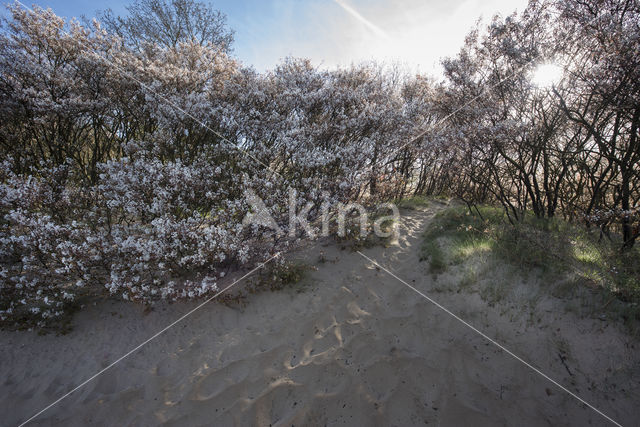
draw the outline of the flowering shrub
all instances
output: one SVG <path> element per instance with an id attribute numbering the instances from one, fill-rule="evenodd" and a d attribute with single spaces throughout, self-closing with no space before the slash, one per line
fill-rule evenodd
<path id="1" fill-rule="evenodd" d="M 0 316 L 3 323 L 24 322 L 42 325 L 62 314 L 79 293 L 96 295 L 106 290 L 125 299 L 148 303 L 157 298 L 175 299 L 202 296 L 217 291 L 217 280 L 229 266 L 248 262 L 256 254 L 250 250 L 251 231 L 243 230 L 241 223 L 246 206 L 230 197 L 231 188 L 220 185 L 222 169 L 207 162 L 185 165 L 178 161 L 164 164 L 139 153 L 135 158 L 126 157 L 100 165 L 100 185 L 80 187 L 72 183 L 67 167 L 52 168 L 46 176 L 18 175 L 6 172 L 0 187 L 0 207 L 2 214 L 0 249 L 2 284 L 0 304 Z"/>
<path id="2" fill-rule="evenodd" d="M 231 188 L 221 185 L 222 169 L 208 162 L 202 161 L 186 166 L 179 161 L 163 163 L 143 155 L 133 158 L 125 157 L 117 161 L 111 161 L 101 166 L 100 181 L 96 191 L 100 199 L 98 208 L 108 223 L 104 233 L 109 244 L 104 250 L 110 261 L 109 279 L 105 285 L 111 293 L 120 293 L 123 298 L 144 301 L 157 296 L 175 298 L 201 296 L 217 289 L 216 282 L 220 268 L 236 261 L 248 262 L 250 251 L 241 224 L 243 203 L 230 198 Z"/>
<path id="3" fill-rule="evenodd" d="M 84 195 L 67 187 L 65 183 L 69 168 L 59 167 L 50 169 L 47 175 L 37 178 L 33 176 L 17 176 L 5 170 L 0 190 L 0 210 L 2 217 L 0 224 L 0 264 L 2 281 L 0 285 L 0 322 L 5 323 L 22 322 L 41 324 L 62 316 L 87 283 L 95 279 L 96 270 L 102 261 L 100 247 L 92 236 L 90 228 L 84 223 L 74 220 L 81 216 Z"/>
<path id="4" fill-rule="evenodd" d="M 484 32 L 479 29 L 466 38 L 459 56 L 444 61 L 443 83 L 372 63 L 321 71 L 303 59 L 287 59 L 272 70 L 260 74 L 229 56 L 229 45 L 214 45 L 215 36 L 197 41 L 185 35 L 169 43 L 154 42 L 154 36 L 135 40 L 136 28 L 129 27 L 127 39 L 108 33 L 97 21 L 87 26 L 60 18 L 50 10 L 30 11 L 12 4 L 0 35 L 0 280 L 0 321 L 4 324 L 46 324 L 58 318 L 84 295 L 109 294 L 147 304 L 159 297 L 172 300 L 210 295 L 226 270 L 248 265 L 267 254 L 284 250 L 303 233 L 303 221 L 316 225 L 327 205 L 333 210 L 350 202 L 381 202 L 413 195 L 449 193 L 469 203 L 501 203 L 512 222 L 523 220 L 531 209 L 536 217 L 575 216 L 578 211 L 592 214 L 586 220 L 622 233 L 626 250 L 638 239 L 640 173 L 638 87 L 627 83 L 638 81 L 638 54 L 637 7 L 624 13 L 611 1 L 608 12 L 594 22 L 589 14 L 601 9 L 575 0 L 531 3 L 525 14 L 494 19 Z M 587 64 L 575 71 L 575 89 L 560 83 L 551 91 L 534 90 L 522 69 L 548 55 L 563 58 L 567 64 Z M 243 219 L 251 207 L 246 195 L 250 190 L 260 198 L 280 232 L 259 223 L 243 227 Z M 556 32 L 580 33 L 579 43 L 557 43 Z M 355 235 L 359 227 L 357 215 L 348 217 L 344 237 Z"/>

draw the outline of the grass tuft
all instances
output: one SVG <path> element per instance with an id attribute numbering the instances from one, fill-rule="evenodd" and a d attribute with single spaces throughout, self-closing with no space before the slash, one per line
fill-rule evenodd
<path id="1" fill-rule="evenodd" d="M 310 267 L 304 263 L 286 261 L 281 263 L 273 263 L 270 267 L 263 269 L 259 275 L 257 282 L 254 283 L 250 290 L 253 293 L 262 290 L 278 291 L 286 288 L 290 288 L 302 281 Z"/>

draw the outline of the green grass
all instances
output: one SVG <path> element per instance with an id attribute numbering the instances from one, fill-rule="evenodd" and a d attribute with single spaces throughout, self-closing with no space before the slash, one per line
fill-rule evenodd
<path id="1" fill-rule="evenodd" d="M 466 209 L 458 207 L 444 210 L 438 213 L 424 234 L 424 240 L 421 249 L 420 260 L 429 260 L 431 273 L 440 273 L 446 271 L 450 264 L 460 264 L 474 254 L 493 251 L 494 242 L 486 232 L 486 226 L 485 221 L 497 221 L 499 217 L 497 210 L 489 208 L 480 208 L 481 213 L 486 220 L 482 220 L 479 216 L 470 215 Z"/>
<path id="2" fill-rule="evenodd" d="M 505 299 L 510 289 L 510 283 L 500 283 L 490 280 L 491 270 L 502 266 L 516 270 L 522 279 L 537 277 L 550 294 L 559 298 L 591 298 L 589 311 L 592 315 L 605 311 L 611 315 L 620 317 L 627 323 L 640 323 L 640 245 L 625 253 L 619 253 L 620 241 L 599 240 L 596 231 L 558 219 L 538 219 L 531 215 L 515 225 L 509 224 L 503 209 L 485 206 L 479 207 L 477 212 L 470 213 L 466 207 L 450 207 L 438 213 L 425 232 L 420 254 L 420 261 L 428 261 L 430 273 L 440 274 L 454 267 L 461 270 L 460 289 L 473 289 L 475 284 L 481 296 L 491 304 Z M 490 266 L 479 272 L 477 268 L 468 267 L 479 263 Z"/>
<path id="3" fill-rule="evenodd" d="M 430 270 L 433 273 L 439 273 L 444 272 L 447 268 L 447 263 L 445 259 L 445 254 L 436 240 L 425 240 L 421 249 L 420 261 L 429 260 Z"/>
<path id="4" fill-rule="evenodd" d="M 430 201 L 427 197 L 423 196 L 413 196 L 411 197 L 395 201 L 396 206 L 399 208 L 411 210 L 420 210 L 425 209 L 430 206 Z"/>
<path id="5" fill-rule="evenodd" d="M 489 239 L 475 236 L 471 236 L 467 239 L 461 239 L 455 242 L 452 252 L 452 262 L 456 264 L 462 263 L 470 257 L 474 255 L 491 252 L 494 247 L 493 241 Z"/>

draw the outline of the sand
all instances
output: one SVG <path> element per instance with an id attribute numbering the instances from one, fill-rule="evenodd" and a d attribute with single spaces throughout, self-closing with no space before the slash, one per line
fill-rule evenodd
<path id="1" fill-rule="evenodd" d="M 602 417 L 477 334 L 356 253 L 322 241 L 294 256 L 318 268 L 307 275 L 298 288 L 252 295 L 244 308 L 211 303 L 36 418 L 32 425 L 394 425 L 609 425 Z M 535 307 L 512 300 L 490 306 L 477 292 L 452 288 L 455 272 L 436 277 L 428 273 L 428 264 L 418 260 L 419 235 L 437 208 L 404 213 L 399 239 L 393 246 L 364 249 L 364 253 L 510 349 L 623 425 L 638 425 L 640 394 L 638 340 L 627 335 L 620 325 L 567 312 L 556 298 L 540 297 Z M 83 311 L 75 317 L 73 331 L 65 336 L 41 335 L 34 332 L 0 332 L 2 426 L 19 424 L 195 306 L 191 304 L 161 305 L 146 315 L 139 306 L 108 300 Z"/>

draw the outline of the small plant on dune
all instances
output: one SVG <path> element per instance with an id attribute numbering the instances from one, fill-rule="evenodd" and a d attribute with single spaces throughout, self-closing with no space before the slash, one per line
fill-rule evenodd
<path id="1" fill-rule="evenodd" d="M 277 291 L 292 287 L 300 282 L 305 276 L 310 267 L 304 263 L 277 260 L 276 262 L 262 270 L 260 272 L 257 278 L 249 288 L 251 293 L 255 293 L 262 290 Z"/>
<path id="2" fill-rule="evenodd" d="M 447 268 L 447 263 L 445 260 L 445 255 L 438 242 L 429 238 L 425 238 L 421 249 L 420 260 L 421 261 L 429 260 L 430 272 L 437 274 L 444 272 Z"/>
<path id="3" fill-rule="evenodd" d="M 477 283 L 479 276 L 477 268 L 472 265 L 468 265 L 464 270 L 463 276 L 459 283 L 459 289 L 466 289 L 471 288 L 473 284 Z"/>

